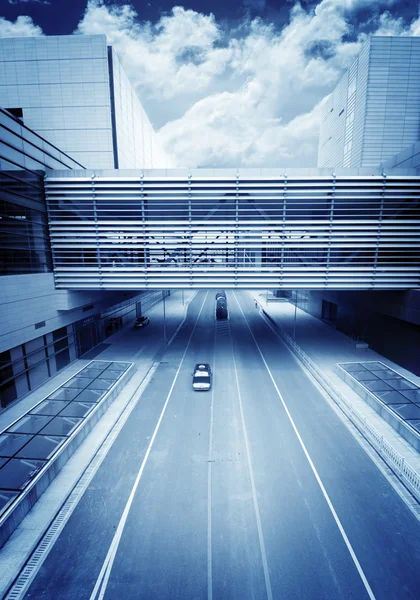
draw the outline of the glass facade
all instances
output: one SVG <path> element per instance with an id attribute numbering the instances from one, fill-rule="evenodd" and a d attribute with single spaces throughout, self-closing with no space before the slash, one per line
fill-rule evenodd
<path id="1" fill-rule="evenodd" d="M 420 140 L 420 37 L 391 37 L 373 36 L 363 47 L 360 53 L 327 101 L 321 120 L 318 157 L 318 167 L 365 167 L 376 166 Z"/>
<path id="2" fill-rule="evenodd" d="M 48 464 L 60 448 L 70 440 L 78 428 L 83 427 L 83 422 L 106 397 L 109 391 L 117 386 L 121 388 L 123 377 L 126 381 L 133 363 L 101 361 L 91 361 L 90 363 L 19 418 L 0 434 L 0 513 L 2 517 L 13 501 L 17 499 L 38 475 L 41 469 L 48 469 Z M 66 460 L 75 451 L 68 447 Z M 20 519 L 24 516 L 21 509 Z"/>
<path id="3" fill-rule="evenodd" d="M 16 115 L 20 115 L 26 125 L 88 167 L 100 169 L 115 168 L 144 168 L 169 166 L 167 157 L 159 147 L 156 135 L 114 51 L 107 48 L 106 35 L 74 35 L 68 36 L 13 38 L 0 38 L 0 106 L 12 109 Z"/>
<path id="4" fill-rule="evenodd" d="M 0 353 L 0 407 L 5 407 L 11 402 L 32 390 L 77 358 L 76 335 L 72 324 L 31 340 L 23 344 Z"/>
<path id="5" fill-rule="evenodd" d="M 47 170 L 80 168 L 81 165 L 27 128 L 19 120 L 0 108 L 0 274 L 5 275 L 52 271 L 51 251 L 49 242 L 46 207 L 44 197 L 44 175 Z"/>

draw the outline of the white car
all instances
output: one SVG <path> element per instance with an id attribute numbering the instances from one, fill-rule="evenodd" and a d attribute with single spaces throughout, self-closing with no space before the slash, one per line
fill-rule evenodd
<path id="1" fill-rule="evenodd" d="M 192 375 L 193 377 L 192 386 L 195 391 L 206 391 L 210 390 L 211 386 L 211 380 L 212 374 L 210 365 L 206 363 L 200 363 L 196 364 Z"/>

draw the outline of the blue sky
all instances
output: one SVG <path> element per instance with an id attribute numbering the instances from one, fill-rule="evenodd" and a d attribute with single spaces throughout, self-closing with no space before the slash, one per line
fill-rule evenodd
<path id="1" fill-rule="evenodd" d="M 1 15 L 9 20 L 15 20 L 18 16 L 23 14 L 28 15 L 41 27 L 46 35 L 71 34 L 78 24 L 87 6 L 87 0 L 2 0 Z M 263 0 L 247 0 L 231 2 L 220 0 L 193 0 L 188 2 L 179 2 L 186 9 L 191 9 L 206 14 L 213 13 L 218 21 L 224 20 L 229 24 L 240 21 L 245 17 L 252 18 L 257 16 L 280 25 L 287 21 L 290 8 L 293 3 L 288 0 L 271 1 Z M 139 19 L 156 23 L 164 13 L 170 13 L 172 9 L 177 3 L 172 0 L 135 0 L 129 3 L 139 15 Z M 123 5 L 128 3 L 121 0 L 113 2 L 104 2 L 109 5 Z M 306 6 L 316 5 L 316 2 L 304 0 L 301 5 Z"/>
<path id="2" fill-rule="evenodd" d="M 244 0 L 237 2 L 199 0 L 175 4 L 166 0 L 125 1 L 95 0 L 1 0 L 0 36 L 104 33 L 117 53 L 167 151 L 183 166 L 316 166 L 320 110 L 327 96 L 333 90 L 369 35 L 420 35 L 419 3 L 406 0 L 331 0 L 300 1 Z"/>

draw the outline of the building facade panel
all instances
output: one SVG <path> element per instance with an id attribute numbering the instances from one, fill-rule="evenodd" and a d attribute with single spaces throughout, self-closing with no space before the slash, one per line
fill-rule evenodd
<path id="1" fill-rule="evenodd" d="M 117 168 L 165 168 L 170 166 L 170 160 L 161 147 L 157 136 L 142 106 L 113 49 L 107 46 L 106 37 L 102 35 L 85 36 L 75 35 L 31 38 L 0 38 L 0 106 L 19 112 L 18 116 L 32 129 L 89 167 L 102 169 Z"/>
<path id="2" fill-rule="evenodd" d="M 381 164 L 384 171 L 391 171 L 396 168 L 399 169 L 405 168 L 410 169 L 414 169 L 418 175 L 420 172 L 420 141 L 419 141 L 405 149 L 391 158 Z"/>
<path id="3" fill-rule="evenodd" d="M 366 42 L 361 51 L 328 100 L 321 119 L 320 140 L 318 159 L 318 167 L 365 167 L 376 166 L 420 139 L 420 38 L 408 37 L 401 38 L 373 36 Z M 344 110 L 345 125 L 343 134 L 343 122 L 332 115 L 337 111 Z M 344 106 L 344 96 L 347 95 L 347 102 Z"/>
<path id="4" fill-rule="evenodd" d="M 112 137 L 107 49 L 105 36 L 54 36 L 46 38 L 0 38 L 0 106 L 22 110 L 22 118 L 26 125 L 70 154 L 76 156 L 85 165 L 101 165 L 105 168 L 114 168 Z"/>
<path id="5" fill-rule="evenodd" d="M 122 326 L 134 321 L 140 304 L 139 294 L 126 292 L 76 291 L 71 292 L 55 289 L 44 187 L 44 174 L 53 168 L 70 173 L 72 169 L 83 167 L 77 161 L 25 126 L 22 121 L 0 108 L 0 181 L 1 185 L 0 218 L 0 408 L 23 396 Z M 160 299 L 149 296 L 143 304 L 147 307 Z"/>
<path id="6" fill-rule="evenodd" d="M 123 169 L 136 168 L 167 168 L 171 166 L 171 161 L 164 151 L 146 113 L 143 108 L 136 93 L 123 69 L 115 51 L 110 47 L 111 65 L 113 73 L 113 92 L 115 100 L 116 141 L 118 149 L 118 166 Z"/>

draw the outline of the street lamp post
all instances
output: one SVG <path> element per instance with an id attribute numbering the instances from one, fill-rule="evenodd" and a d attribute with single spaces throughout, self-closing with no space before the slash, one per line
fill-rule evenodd
<path id="1" fill-rule="evenodd" d="M 165 290 L 163 290 L 163 336 L 165 344 L 166 344 L 167 340 L 166 329 L 166 297 Z"/>
<path id="2" fill-rule="evenodd" d="M 297 290 L 295 290 L 295 302 L 294 313 L 293 332 L 293 340 L 295 340 L 296 332 L 296 326 L 297 308 Z"/>

